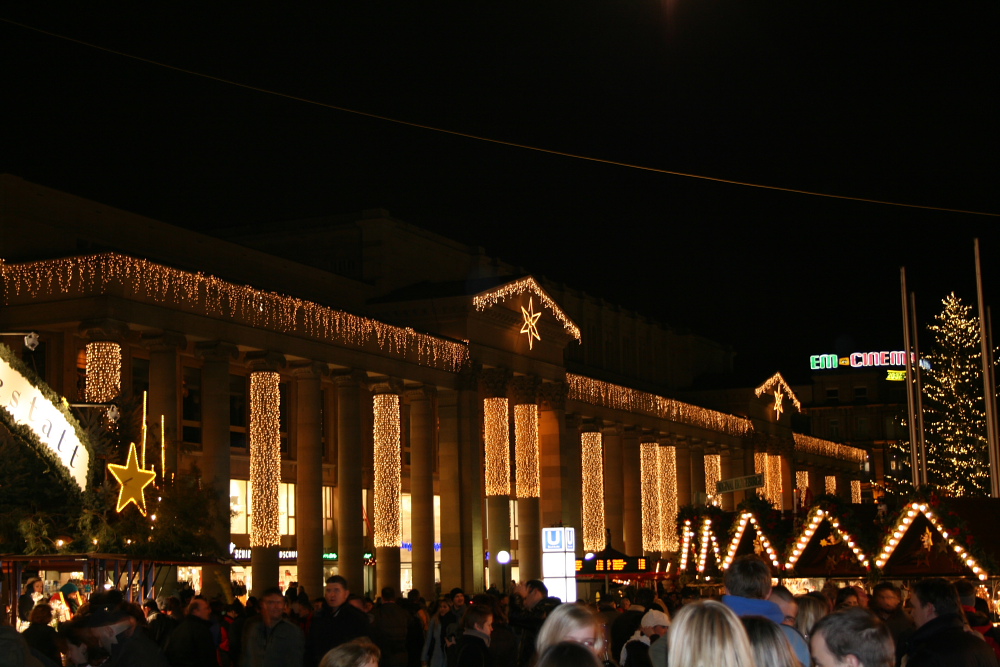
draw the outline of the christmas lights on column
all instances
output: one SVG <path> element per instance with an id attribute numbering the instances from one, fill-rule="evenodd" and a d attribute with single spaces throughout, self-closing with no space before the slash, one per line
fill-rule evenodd
<path id="1" fill-rule="evenodd" d="M 279 407 L 280 409 L 279 374 L 273 371 L 254 371 L 250 377 L 250 481 L 253 503 L 250 538 L 251 547 L 275 547 L 280 544 L 279 521 L 279 486 L 281 473 Z"/>
<path id="2" fill-rule="evenodd" d="M 390 547 L 399 548 L 401 544 L 400 503 L 401 474 L 400 405 L 398 394 L 392 393 L 378 393 L 373 397 L 374 407 L 374 510 L 373 534 L 375 547 Z"/>
<path id="3" fill-rule="evenodd" d="M 121 393 L 121 376 L 122 354 L 121 345 L 112 341 L 95 341 L 86 344 L 86 373 L 85 396 L 87 403 L 104 403 L 112 401 Z"/>
<path id="4" fill-rule="evenodd" d="M 586 551 L 598 551 L 604 548 L 605 543 L 603 460 L 602 436 L 600 432 L 585 431 L 580 433 L 581 445 L 582 479 L 583 483 L 582 496 L 583 545 Z"/>
<path id="5" fill-rule="evenodd" d="M 678 500 L 677 483 L 678 479 L 676 447 L 671 445 L 658 447 L 660 479 L 660 509 L 661 517 L 660 526 L 662 549 L 666 551 L 676 551 L 679 547 L 678 535 L 675 527 L 678 515 Z"/>
<path id="6" fill-rule="evenodd" d="M 658 444 L 654 442 L 644 442 L 640 444 L 642 532 L 643 550 L 647 552 L 658 552 L 662 550 L 660 498 L 660 474 Z"/>

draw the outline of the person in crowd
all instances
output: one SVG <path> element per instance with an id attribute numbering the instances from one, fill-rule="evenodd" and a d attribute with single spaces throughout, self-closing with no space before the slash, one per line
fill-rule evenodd
<path id="1" fill-rule="evenodd" d="M 57 624 L 70 621 L 80 608 L 81 602 L 79 594 L 79 589 L 72 581 L 65 584 L 51 597 L 49 602 L 52 608 L 54 617 Z"/>
<path id="2" fill-rule="evenodd" d="M 555 608 L 547 617 L 541 627 L 536 640 L 536 654 L 541 655 L 546 649 L 560 642 L 575 642 L 586 647 L 598 656 L 604 654 L 604 641 L 602 629 L 599 625 L 597 617 L 587 608 L 577 605 L 562 604 Z"/>
<path id="3" fill-rule="evenodd" d="M 684 605 L 678 613 L 672 626 L 668 651 L 668 664 L 672 667 L 757 667 L 747 635 L 739 619 L 733 611 L 723 603 L 709 600 Z"/>
<path id="4" fill-rule="evenodd" d="M 509 624 L 507 615 L 500 605 L 499 596 L 490 594 L 478 594 L 473 597 L 473 604 L 485 605 L 491 608 L 493 614 L 493 618 L 489 649 L 491 656 L 495 665 L 515 665 L 517 658 L 518 640 Z"/>
<path id="5" fill-rule="evenodd" d="M 456 587 L 449 592 L 449 596 L 452 608 L 452 612 L 458 621 L 461 621 L 466 609 L 466 598 L 463 589 Z"/>
<path id="6" fill-rule="evenodd" d="M 768 600 L 771 590 L 771 573 L 767 564 L 760 557 L 751 554 L 736 558 L 726 571 L 724 578 L 726 593 L 722 598 L 722 603 L 734 611 L 738 616 L 757 615 L 766 617 L 778 624 L 788 640 L 798 660 L 804 665 L 810 665 L 810 659 L 808 647 L 803 637 L 796 628 L 783 624 L 784 616 L 777 604 Z"/>
<path id="7" fill-rule="evenodd" d="M 915 583 L 908 601 L 916 628 L 899 652 L 908 667 L 946 666 L 951 667 L 997 667 L 997 657 L 982 638 L 966 630 L 966 623 L 955 587 L 944 578 L 928 578 Z"/>
<path id="8" fill-rule="evenodd" d="M 44 600 L 44 583 L 39 577 L 30 577 L 24 585 L 23 592 L 18 599 L 18 630 L 23 632 L 29 625 L 29 615 L 33 607 Z"/>
<path id="9" fill-rule="evenodd" d="M 377 667 L 381 658 L 380 650 L 370 639 L 363 637 L 345 643 L 329 651 L 321 660 L 319 667 Z"/>
<path id="10" fill-rule="evenodd" d="M 623 667 L 651 667 L 650 650 L 651 645 L 666 635 L 670 625 L 670 620 L 666 613 L 656 609 L 650 609 L 641 619 L 639 628 L 624 646 L 619 656 L 619 664 Z"/>
<path id="11" fill-rule="evenodd" d="M 411 654 L 419 652 L 419 648 L 413 649 L 415 643 L 418 647 L 422 642 L 422 633 L 419 620 L 398 603 L 396 590 L 390 585 L 381 590 L 382 604 L 375 609 L 371 633 L 372 640 L 379 647 L 381 654 L 380 667 L 407 667 L 411 662 Z"/>
<path id="12" fill-rule="evenodd" d="M 565 641 L 551 645 L 538 655 L 538 660 L 535 667 L 603 667 L 603 664 L 594 653 L 585 646 L 573 641 Z"/>
<path id="13" fill-rule="evenodd" d="M 878 618 L 884 622 L 892 635 L 895 646 L 899 649 L 906 641 L 915 629 L 914 623 L 903 607 L 902 595 L 899 589 L 890 582 L 884 581 L 874 586 L 869 602 L 869 608 Z"/>
<path id="14" fill-rule="evenodd" d="M 324 592 L 324 608 L 318 613 L 314 615 L 307 642 L 307 666 L 315 666 L 329 650 L 354 639 L 371 636 L 368 619 L 364 612 L 348 603 L 350 592 L 347 580 L 338 574 L 328 578 Z"/>
<path id="15" fill-rule="evenodd" d="M 200 596 L 195 596 L 189 603 L 184 616 L 168 638 L 164 653 L 171 667 L 218 667 L 217 646 L 212 634 L 211 608 L 208 601 Z"/>
<path id="16" fill-rule="evenodd" d="M 836 595 L 834 602 L 834 610 L 839 610 L 848 607 L 854 607 L 861 606 L 857 593 L 854 587 L 850 586 L 845 586 L 838 589 Z"/>
<path id="17" fill-rule="evenodd" d="M 794 596 L 788 588 L 782 585 L 773 586 L 768 599 L 778 605 L 784 617 L 782 624 L 797 628 L 798 603 Z"/>
<path id="18" fill-rule="evenodd" d="M 427 609 L 427 603 L 421 595 L 418 589 L 411 589 L 407 594 L 406 599 L 401 601 L 404 606 L 409 612 L 420 620 L 423 631 L 426 633 L 429 628 L 430 620 L 430 616 Z"/>
<path id="19" fill-rule="evenodd" d="M 859 606 L 863 608 L 869 608 L 870 604 L 870 596 L 864 587 L 860 585 L 854 585 L 850 587 L 855 591 L 858 601 Z"/>
<path id="20" fill-rule="evenodd" d="M 61 652 L 58 647 L 57 631 L 50 625 L 52 621 L 52 611 L 50 605 L 42 602 L 31 609 L 29 613 L 29 626 L 22 632 L 25 639 L 31 648 L 52 661 L 53 665 L 57 666 L 62 664 Z"/>
<path id="21" fill-rule="evenodd" d="M 1000 628 L 995 627 L 987 614 L 980 611 L 976 608 L 977 598 L 975 594 L 975 587 L 969 580 L 959 580 L 954 583 L 968 625 L 981 635 L 1000 660 Z"/>
<path id="22" fill-rule="evenodd" d="M 451 611 L 451 604 L 445 596 L 438 600 L 436 613 L 432 617 L 421 654 L 421 664 L 430 667 L 446 667 L 447 663 L 446 656 L 445 633 L 448 626 L 456 620 Z"/>
<path id="23" fill-rule="evenodd" d="M 154 600 L 148 600 L 144 605 L 144 610 L 151 610 L 147 615 L 147 630 L 149 635 L 161 649 L 165 648 L 170 635 L 178 626 L 183 616 L 179 598 L 171 596 L 164 600 L 163 611 L 152 611 L 159 608 Z"/>
<path id="24" fill-rule="evenodd" d="M 454 664 L 449 660 L 449 667 L 493 667 L 492 657 L 489 652 L 489 648 L 493 617 L 492 609 L 484 605 L 469 605 L 462 619 L 463 627 L 463 632 L 454 653 Z"/>
<path id="25" fill-rule="evenodd" d="M 284 617 L 285 600 L 280 587 L 273 587 L 264 591 L 261 596 L 261 614 L 247 623 L 243 633 L 243 645 L 240 661 L 240 667 L 275 667 L 298 666 L 303 664 L 305 648 L 305 641 L 301 628 Z"/>
<path id="26" fill-rule="evenodd" d="M 812 667 L 802 665 L 793 654 L 787 639 L 777 624 L 770 620 L 760 616 L 746 616 L 741 619 L 747 634 L 754 656 L 755 662 L 758 667 Z"/>
<path id="27" fill-rule="evenodd" d="M 813 628 L 818 621 L 830 612 L 825 596 L 805 594 L 796 597 L 798 612 L 796 618 L 796 627 L 806 641 L 808 642 L 811 636 Z"/>
<path id="28" fill-rule="evenodd" d="M 640 627 L 642 618 L 652 605 L 655 598 L 655 593 L 652 589 L 643 588 L 635 591 L 634 600 L 629 606 L 613 623 L 610 628 L 611 646 L 611 655 L 615 658 L 619 657 L 624 646 Z"/>
<path id="29" fill-rule="evenodd" d="M 849 607 L 827 615 L 819 620 L 813 629 L 810 641 L 812 654 L 816 667 L 892 667 L 895 663 L 895 650 L 889 630 L 875 615 L 859 607 Z"/>
<path id="30" fill-rule="evenodd" d="M 96 592 L 92 595 L 87 610 L 78 617 L 73 624 L 77 626 L 75 632 L 87 644 L 87 656 L 92 665 L 102 655 L 109 656 L 103 667 L 170 667 L 160 648 L 139 626 L 137 617 L 142 615 L 141 610 L 133 615 L 126 606 L 121 592 L 116 590 Z"/>
<path id="31" fill-rule="evenodd" d="M 547 586 L 541 580 L 530 580 L 517 586 L 515 592 L 522 602 L 519 607 L 511 609 L 509 623 L 517 638 L 518 645 L 517 656 L 517 667 L 527 667 L 533 660 L 537 638 L 540 630 L 547 616 L 560 602 L 555 598 L 549 598 Z"/>

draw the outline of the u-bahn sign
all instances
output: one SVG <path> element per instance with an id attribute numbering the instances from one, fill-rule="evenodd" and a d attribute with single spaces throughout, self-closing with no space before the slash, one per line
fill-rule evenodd
<path id="1" fill-rule="evenodd" d="M 718 481 L 716 491 L 717 494 L 732 492 L 755 488 L 761 488 L 765 486 L 764 477 L 764 473 L 758 473 L 758 474 Z"/>

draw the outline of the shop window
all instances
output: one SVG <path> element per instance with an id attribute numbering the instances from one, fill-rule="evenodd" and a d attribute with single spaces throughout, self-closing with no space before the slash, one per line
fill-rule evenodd
<path id="1" fill-rule="evenodd" d="M 868 401 L 868 386 L 859 386 L 854 388 L 854 399 L 858 401 Z"/>
<path id="2" fill-rule="evenodd" d="M 235 535 L 249 534 L 253 509 L 252 488 L 248 480 L 230 480 L 231 533 Z M 296 519 L 295 484 L 279 483 L 279 534 L 284 535 L 294 535 L 296 531 Z"/>
<path id="3" fill-rule="evenodd" d="M 330 486 L 322 486 L 323 500 L 323 531 L 324 535 L 333 535 L 335 531 L 334 514 L 334 487 Z"/>
<path id="4" fill-rule="evenodd" d="M 840 397 L 839 392 L 839 388 L 826 388 L 826 398 L 827 402 L 839 402 Z"/>

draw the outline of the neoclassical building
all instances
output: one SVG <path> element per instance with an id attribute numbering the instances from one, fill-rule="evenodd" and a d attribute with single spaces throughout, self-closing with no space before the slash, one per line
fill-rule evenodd
<path id="1" fill-rule="evenodd" d="M 766 496 L 787 509 L 806 486 L 854 496 L 866 452 L 793 432 L 791 415 L 802 406 L 779 373 L 752 389 L 715 395 L 725 411 L 677 399 L 700 375 L 731 371 L 733 350 L 698 335 L 681 332 L 561 284 L 543 281 L 465 245 L 394 219 L 384 211 L 234 229 L 210 237 L 7 176 L 0 177 L 0 231 L 4 240 L 2 332 L 37 331 L 42 344 L 22 353 L 49 385 L 71 401 L 106 401 L 147 391 L 150 432 L 162 440 L 164 473 L 199 476 L 234 513 L 216 535 L 240 563 L 235 576 L 252 576 L 254 589 L 294 579 L 315 595 L 334 571 L 347 577 L 356 592 L 390 585 L 430 593 L 436 584 L 479 590 L 503 577 L 494 553 L 510 551 L 515 578 L 541 577 L 541 527 L 563 525 L 577 528 L 577 553 L 604 548 L 607 530 L 613 547 L 632 555 L 657 555 L 678 549 L 674 527 L 678 506 L 711 501 L 730 509 L 742 500 L 743 491 L 716 495 L 715 481 L 764 473 Z M 4 336 L 9 348 L 21 350 L 20 337 Z"/>

